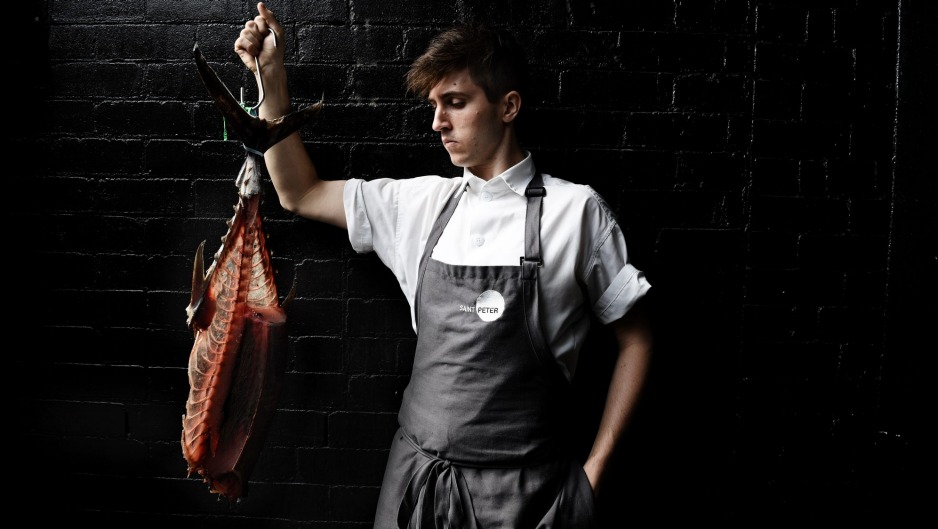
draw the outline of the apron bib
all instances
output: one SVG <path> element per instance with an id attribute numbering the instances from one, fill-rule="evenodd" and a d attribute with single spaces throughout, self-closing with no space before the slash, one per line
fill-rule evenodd
<path id="1" fill-rule="evenodd" d="M 452 196 L 432 229 L 422 258 L 415 301 L 418 336 L 412 376 L 404 394 L 396 433 L 381 488 L 375 528 L 463 529 L 586 528 L 594 526 L 593 494 L 581 465 L 569 457 L 564 432 L 570 399 L 570 386 L 550 352 L 540 326 L 537 280 L 540 266 L 540 211 L 544 190 L 540 173 L 536 175 L 526 190 L 525 253 L 518 266 L 481 266 L 449 265 L 429 257 L 464 192 L 465 186 Z"/>

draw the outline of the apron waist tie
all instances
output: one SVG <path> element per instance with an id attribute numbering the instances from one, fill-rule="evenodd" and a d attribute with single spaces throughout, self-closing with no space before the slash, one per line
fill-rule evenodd
<path id="1" fill-rule="evenodd" d="M 435 456 L 421 449 L 406 435 L 404 436 L 417 451 L 429 458 L 413 475 L 408 483 L 398 511 L 398 529 L 478 529 L 470 494 L 463 476 L 452 462 Z"/>

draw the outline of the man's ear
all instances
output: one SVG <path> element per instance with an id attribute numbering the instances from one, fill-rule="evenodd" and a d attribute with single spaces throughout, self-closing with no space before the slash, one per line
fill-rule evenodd
<path id="1" fill-rule="evenodd" d="M 516 91 L 510 91 L 502 97 L 503 111 L 502 119 L 506 123 L 512 122 L 517 116 L 521 107 L 521 95 Z"/>

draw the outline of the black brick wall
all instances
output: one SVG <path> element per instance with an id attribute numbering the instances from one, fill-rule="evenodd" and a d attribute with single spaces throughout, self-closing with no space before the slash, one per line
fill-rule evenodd
<path id="1" fill-rule="evenodd" d="M 530 53 L 537 85 L 525 104 L 523 140 L 545 172 L 594 186 L 619 214 L 635 262 L 655 285 L 653 312 L 658 342 L 649 385 L 600 505 L 611 528 L 711 521 L 728 525 L 876 522 L 901 527 L 925 501 L 923 447 L 932 412 L 924 407 L 924 359 L 931 357 L 936 275 L 935 82 L 935 6 L 910 1 L 591 0 L 474 1 L 270 0 L 286 28 L 287 62 L 296 107 L 325 97 L 323 119 L 302 132 L 320 171 L 334 178 L 457 174 L 429 128 L 428 111 L 404 94 L 400 77 L 434 32 L 458 20 L 479 19 L 512 28 Z M 342 231 L 294 217 L 280 209 L 268 184 L 263 212 L 282 291 L 296 278 L 298 296 L 291 308 L 291 360 L 275 422 L 245 500 L 234 506 L 218 500 L 187 472 L 179 444 L 192 336 L 185 326 L 193 254 L 201 240 L 218 241 L 236 199 L 233 180 L 244 155 L 238 142 L 222 140 L 221 118 L 200 82 L 190 54 L 195 41 L 228 85 L 254 97 L 255 87 L 231 48 L 241 26 L 254 12 L 254 1 L 103 1 L 48 0 L 15 9 L 16 41 L 8 47 L 6 144 L 8 313 L 16 339 L 7 346 L 14 412 L 8 431 L 14 465 L 7 479 L 21 518 L 93 523 L 96 527 L 369 527 L 414 345 L 405 303 L 390 274 L 374 256 L 356 256 Z M 588 344 L 576 386 L 585 410 L 577 434 L 584 451 L 596 424 L 612 350 L 608 334 L 598 328 Z"/>

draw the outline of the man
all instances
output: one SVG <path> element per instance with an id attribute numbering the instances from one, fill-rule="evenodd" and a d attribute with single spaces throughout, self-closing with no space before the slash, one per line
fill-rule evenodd
<path id="1" fill-rule="evenodd" d="M 409 302 L 417 340 L 413 372 L 399 414 L 400 427 L 393 440 L 376 515 L 375 527 L 533 528 L 595 526 L 594 502 L 610 457 L 626 425 L 644 380 L 652 338 L 637 303 L 651 288 L 642 274 L 629 263 L 624 238 L 605 202 L 589 188 L 536 172 L 531 154 L 522 149 L 515 129 L 524 91 L 525 59 L 513 38 L 502 32 L 466 25 L 441 33 L 415 62 L 407 77 L 408 90 L 428 99 L 433 111 L 432 124 L 455 165 L 465 169 L 462 177 L 425 176 L 403 179 L 321 180 L 297 133 L 267 150 L 264 158 L 282 206 L 296 214 L 347 229 L 355 251 L 374 251 L 394 273 Z M 620 350 L 597 436 L 584 465 L 571 460 L 561 436 L 579 349 L 589 328 L 589 311 L 613 328 Z M 291 111 L 283 62 L 282 29 L 273 13 L 259 2 L 257 17 L 246 23 L 233 47 L 250 69 L 260 62 L 266 98 L 258 111 L 261 118 L 273 120 Z"/>

